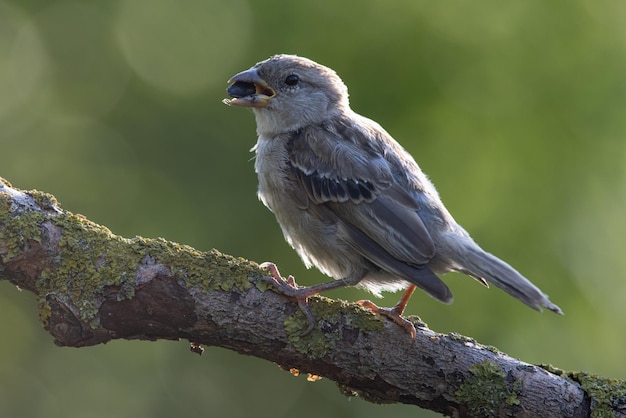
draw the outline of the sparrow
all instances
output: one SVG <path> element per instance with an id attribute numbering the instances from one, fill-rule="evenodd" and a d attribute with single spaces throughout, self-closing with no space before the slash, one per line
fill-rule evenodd
<path id="1" fill-rule="evenodd" d="M 347 87 L 334 70 L 303 57 L 282 54 L 273 56 L 231 77 L 227 91 L 231 98 L 222 100 L 225 104 L 251 108 L 255 114 L 258 140 L 251 151 L 255 152 L 255 170 L 258 175 L 258 198 L 273 212 L 286 240 L 295 250 L 308 268 L 314 266 L 335 280 L 307 287 L 299 287 L 293 278 L 283 279 L 273 263 L 265 263 L 272 276 L 264 279 L 285 295 L 296 299 L 310 322 L 306 334 L 314 328 L 315 320 L 307 304 L 307 298 L 328 290 L 345 286 L 360 286 L 379 296 L 382 291 L 405 290 L 400 300 L 393 308 L 381 308 L 369 301 L 358 301 L 364 306 L 391 319 L 415 336 L 414 325 L 401 316 L 416 286 L 442 303 L 452 303 L 452 292 L 437 275 L 452 271 L 464 273 L 486 286 L 491 283 L 537 311 L 544 308 L 559 314 L 563 313 L 543 292 L 507 263 L 482 249 L 453 218 L 443 204 L 434 186 L 408 152 L 377 123 L 354 112 L 350 107 Z"/>

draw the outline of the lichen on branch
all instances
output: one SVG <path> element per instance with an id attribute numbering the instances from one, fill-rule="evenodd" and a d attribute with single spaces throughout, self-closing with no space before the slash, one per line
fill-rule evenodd
<path id="1" fill-rule="evenodd" d="M 273 291 L 258 278 L 267 273 L 254 262 L 224 254 L 216 250 L 206 252 L 159 238 L 121 237 L 81 216 L 62 209 L 54 197 L 39 191 L 20 191 L 0 178 L 0 280 L 7 280 L 36 295 L 43 325 L 58 345 L 78 347 L 104 343 L 113 339 L 184 339 L 191 342 L 195 352 L 201 352 L 200 344 L 220 346 L 277 363 L 285 370 L 333 379 L 344 394 L 382 403 L 399 402 L 412 404 L 451 416 L 514 416 L 555 417 L 624 416 L 624 383 L 592 376 L 582 372 L 562 372 L 555 368 L 534 366 L 510 357 L 496 349 L 457 334 L 444 335 L 434 332 L 416 318 L 407 318 L 415 323 L 417 332 L 415 340 L 394 323 L 372 314 L 357 304 L 320 297 L 311 298 L 310 304 L 317 323 L 310 335 L 302 336 L 308 322 L 296 302 Z"/>

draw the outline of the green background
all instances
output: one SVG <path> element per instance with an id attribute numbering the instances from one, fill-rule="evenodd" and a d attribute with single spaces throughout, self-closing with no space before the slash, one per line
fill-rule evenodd
<path id="1" fill-rule="evenodd" d="M 508 261 L 539 286 L 564 310 L 565 316 L 536 313 L 497 289 L 486 289 L 463 275 L 449 274 L 445 278 L 457 298 L 452 306 L 439 304 L 422 293 L 414 295 L 406 313 L 420 315 L 434 331 L 461 333 L 531 363 L 551 363 L 563 369 L 581 369 L 615 378 L 626 378 L 626 307 L 626 141 L 626 3 L 614 1 L 439 2 L 408 0 L 287 2 L 232 0 L 27 1 L 0 1 L 0 174 L 21 189 L 37 188 L 54 194 L 65 209 L 81 214 L 123 236 L 162 237 L 204 250 L 212 248 L 258 261 L 272 260 L 305 285 L 327 280 L 316 270 L 307 271 L 284 241 L 272 215 L 255 199 L 256 180 L 249 150 L 256 141 L 252 112 L 222 105 L 228 77 L 275 53 L 293 53 L 306 56 L 335 69 L 350 88 L 353 109 L 379 122 L 412 153 L 437 186 L 449 210 L 483 247 Z M 88 417 L 257 416 L 427 417 L 435 415 L 406 405 L 380 406 L 342 396 L 331 381 L 308 382 L 264 361 L 209 346 L 202 358 L 190 353 L 187 342 L 112 342 L 104 346 L 80 349 L 58 348 L 40 327 L 34 297 L 2 281 L 0 291 L 0 417 Z M 332 292 L 328 296 L 353 300 L 369 297 L 365 292 L 350 289 Z M 391 307 L 400 294 L 389 294 L 379 304 Z"/>

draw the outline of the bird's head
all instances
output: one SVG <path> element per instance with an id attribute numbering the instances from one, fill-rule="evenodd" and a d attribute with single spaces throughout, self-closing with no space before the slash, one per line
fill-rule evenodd
<path id="1" fill-rule="evenodd" d="M 292 55 L 275 55 L 264 61 L 258 63 L 248 70 L 238 73 L 229 80 L 231 84 L 227 90 L 232 99 L 223 99 L 226 104 L 252 108 L 255 112 L 259 134 L 275 134 L 295 130 L 308 125 L 322 122 L 349 108 L 347 88 L 337 74 L 331 69 L 305 58 Z"/>

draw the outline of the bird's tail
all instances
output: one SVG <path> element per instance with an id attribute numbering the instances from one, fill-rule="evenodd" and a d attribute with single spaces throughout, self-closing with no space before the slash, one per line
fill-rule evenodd
<path id="1" fill-rule="evenodd" d="M 538 311 L 544 308 L 559 314 L 563 314 L 562 310 L 556 305 L 552 303 L 544 293 L 507 263 L 488 253 L 477 247 L 469 250 L 469 254 L 464 261 L 465 272 L 471 275 L 485 280 L 513 296 L 532 308 Z"/>

